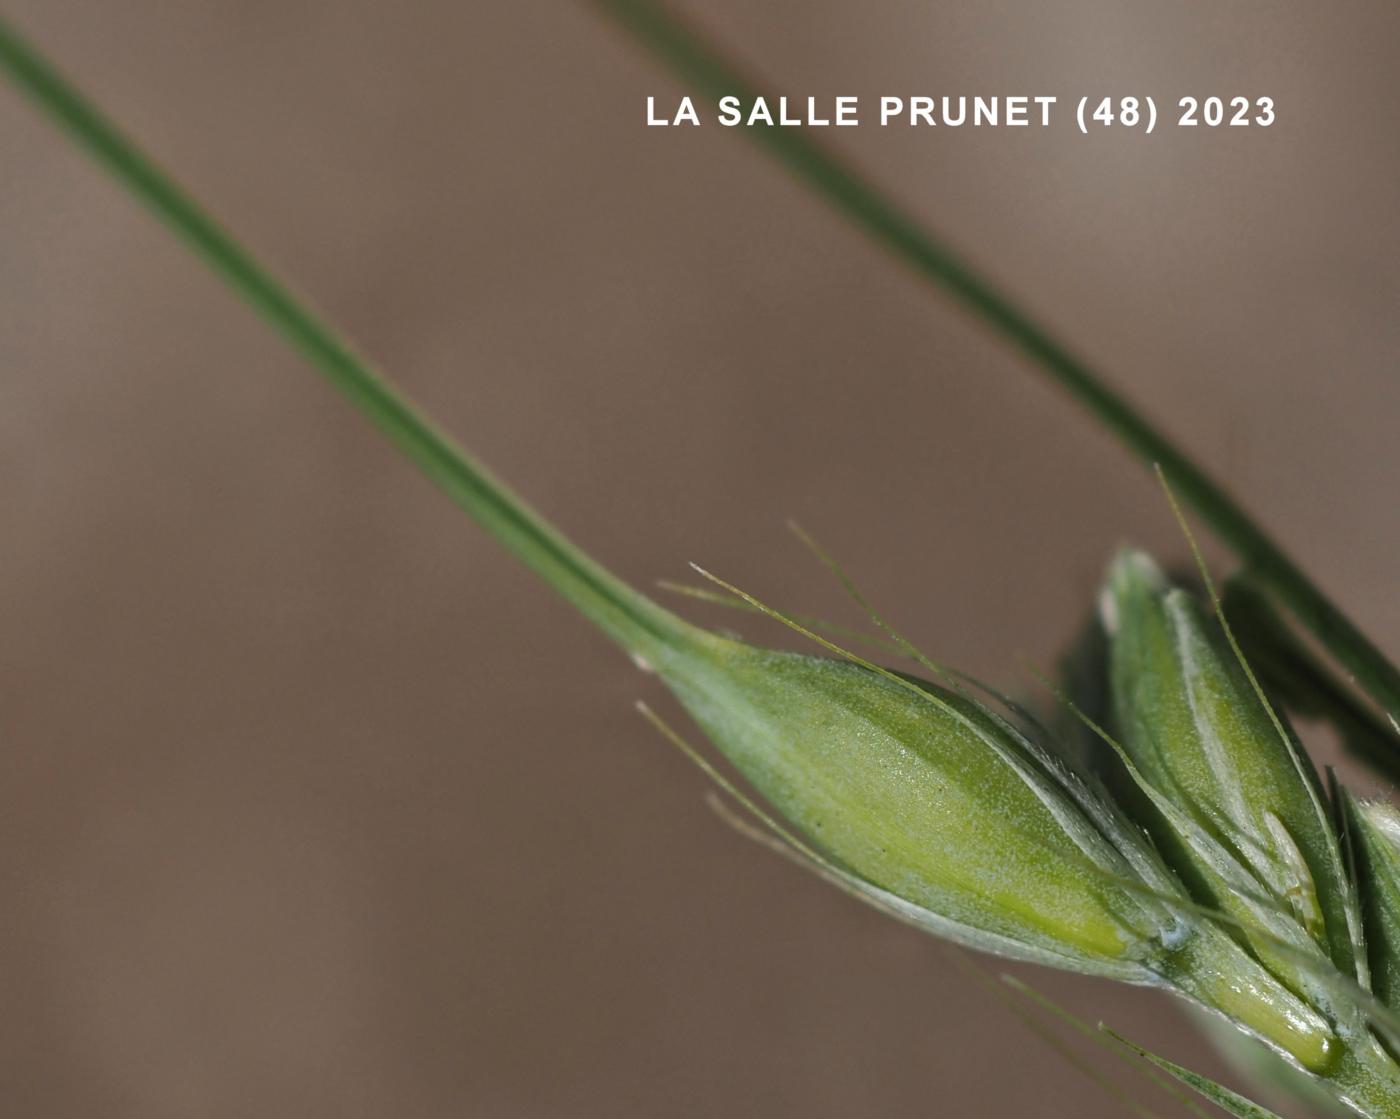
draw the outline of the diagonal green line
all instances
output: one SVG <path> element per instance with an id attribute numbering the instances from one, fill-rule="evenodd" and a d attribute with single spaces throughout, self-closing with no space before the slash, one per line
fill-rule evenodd
<path id="1" fill-rule="evenodd" d="M 918 275 L 945 290 L 1030 359 L 1030 366 L 1053 380 L 1147 465 L 1160 465 L 1175 492 L 1196 511 L 1282 605 L 1286 606 L 1385 711 L 1400 714 L 1400 670 L 1342 613 L 1226 491 L 1100 377 L 969 264 L 852 167 L 800 128 L 755 126 L 742 131 Z M 590 0 L 596 7 L 617 21 L 676 75 L 712 100 L 734 94 L 746 103 L 761 93 L 758 83 L 749 79 L 714 45 L 663 5 L 649 0 Z M 1392 770 L 1400 766 L 1400 743 L 1395 754 Z"/>
<path id="2" fill-rule="evenodd" d="M 240 296 L 302 354 L 450 498 L 613 638 L 633 651 L 671 640 L 686 629 L 677 617 L 631 589 L 583 553 L 436 426 L 223 227 L 0 16 L 0 70 L 201 257 Z"/>

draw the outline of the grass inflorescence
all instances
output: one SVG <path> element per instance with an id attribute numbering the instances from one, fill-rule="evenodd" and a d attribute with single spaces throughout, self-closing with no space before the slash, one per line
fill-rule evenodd
<path id="1" fill-rule="evenodd" d="M 195 250 L 463 509 L 611 639 L 656 674 L 756 795 L 739 788 L 647 707 L 648 716 L 740 806 L 737 821 L 863 901 L 937 936 L 995 955 L 1172 991 L 1256 1040 L 1361 1116 L 1400 1116 L 1400 977 L 1400 818 L 1391 806 L 1366 802 L 1319 778 L 1278 706 L 1246 659 L 1207 576 L 1208 601 L 1171 584 L 1147 556 L 1125 552 L 1109 569 L 1097 639 L 1105 649 L 1094 682 L 1103 695 L 1100 750 L 1070 750 L 1058 734 L 923 655 L 876 612 L 824 550 L 803 537 L 869 614 L 877 632 L 867 654 L 701 570 L 722 595 L 809 638 L 819 654 L 776 651 L 698 627 L 624 583 L 578 548 L 425 418 L 28 44 L 0 21 L 0 67 Z M 926 275 L 940 281 L 1056 377 L 1140 453 L 1159 461 L 1173 485 L 1381 702 L 1400 709 L 1393 670 L 1222 490 L 1009 302 L 860 179 L 805 138 L 775 131 L 765 140 L 791 167 Z M 746 89 L 724 62 L 652 5 L 635 0 L 599 0 L 702 88 Z M 1144 1053 L 1160 1069 L 1238 1114 L 1265 1114 L 1258 1106 L 1168 1061 Z M 1293 672 L 1288 702 L 1313 710 L 1354 710 L 1310 674 Z M 1265 637 L 1267 663 L 1297 668 L 1295 652 Z M 883 666 L 895 654 L 920 673 Z"/>

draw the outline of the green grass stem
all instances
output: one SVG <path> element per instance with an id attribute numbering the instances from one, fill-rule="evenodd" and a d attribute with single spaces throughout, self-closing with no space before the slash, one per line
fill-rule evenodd
<path id="1" fill-rule="evenodd" d="M 643 654 L 657 641 L 668 642 L 690 629 L 680 619 L 626 585 L 579 550 L 417 410 L 409 401 L 246 249 L 34 48 L 0 17 L 0 64 L 13 81 L 187 244 L 266 321 L 272 325 L 461 508 L 469 513 L 506 547 L 624 647 Z"/>

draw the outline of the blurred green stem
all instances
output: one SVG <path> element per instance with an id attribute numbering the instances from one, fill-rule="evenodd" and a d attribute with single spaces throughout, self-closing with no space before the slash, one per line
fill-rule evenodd
<path id="1" fill-rule="evenodd" d="M 1058 384 L 1148 465 L 1160 464 L 1173 490 L 1190 505 L 1251 571 L 1254 577 L 1317 638 L 1385 712 L 1400 715 L 1400 671 L 1317 587 L 1254 520 L 1214 480 L 1097 375 L 944 243 L 802 128 L 759 126 L 741 129 L 806 184 L 926 280 L 939 285 L 1027 356 L 1033 366 Z M 615 19 L 681 78 L 711 100 L 734 94 L 747 103 L 764 92 L 717 49 L 660 4 L 646 0 L 590 0 Z M 1392 772 L 1400 761 L 1400 742 L 1391 737 Z"/>

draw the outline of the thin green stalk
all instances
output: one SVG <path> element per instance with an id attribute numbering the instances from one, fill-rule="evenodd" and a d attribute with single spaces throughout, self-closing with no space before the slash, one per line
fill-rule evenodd
<path id="1" fill-rule="evenodd" d="M 950 248 L 849 165 L 799 128 L 760 126 L 743 130 L 805 183 L 926 280 L 939 285 L 1032 360 L 1032 365 L 1059 385 L 1148 465 L 1160 465 L 1175 492 L 1192 506 L 1268 590 L 1303 624 L 1385 711 L 1400 715 L 1400 671 L 1330 600 L 1218 483 L 1080 360 Z M 764 91 L 711 43 L 662 5 L 648 0 L 591 0 L 619 22 L 677 75 L 714 101 L 727 94 L 750 100 Z M 1392 740 L 1392 751 L 1400 762 L 1400 744 Z"/>
<path id="2" fill-rule="evenodd" d="M 512 552 L 625 648 L 643 654 L 690 631 L 686 623 L 632 589 L 588 557 L 425 418 L 407 400 L 223 228 L 30 45 L 0 17 L 0 65 L 21 88 L 192 248 L 267 321 L 276 327 L 310 362 L 443 490 Z"/>

